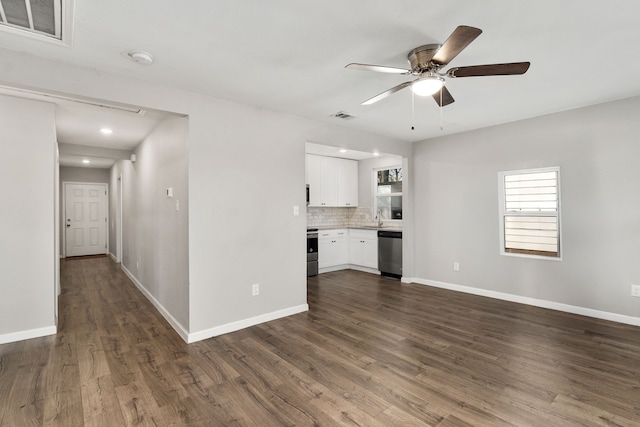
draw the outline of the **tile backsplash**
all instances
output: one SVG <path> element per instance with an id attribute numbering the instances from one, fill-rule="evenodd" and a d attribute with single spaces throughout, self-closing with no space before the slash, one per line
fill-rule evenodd
<path id="1" fill-rule="evenodd" d="M 338 228 L 361 227 L 373 227 L 377 226 L 377 220 L 371 214 L 371 208 L 367 207 L 307 207 L 307 227 L 333 227 Z M 383 221 L 383 227 L 388 228 L 402 228 L 402 221 Z"/>

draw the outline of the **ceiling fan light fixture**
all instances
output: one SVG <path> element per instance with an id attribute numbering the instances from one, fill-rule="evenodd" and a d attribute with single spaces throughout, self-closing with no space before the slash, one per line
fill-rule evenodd
<path id="1" fill-rule="evenodd" d="M 429 96 L 434 94 L 440 90 L 444 85 L 445 81 L 443 77 L 431 75 L 420 78 L 411 84 L 411 89 L 413 93 L 419 96 Z"/>

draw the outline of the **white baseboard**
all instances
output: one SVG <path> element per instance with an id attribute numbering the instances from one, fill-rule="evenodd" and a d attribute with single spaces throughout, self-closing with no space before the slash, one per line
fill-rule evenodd
<path id="1" fill-rule="evenodd" d="M 502 300 L 566 312 L 630 325 L 640 326 L 640 318 L 631 316 L 608 312 L 556 302 L 538 299 L 500 292 L 460 285 L 418 278 L 406 278 L 407 282 L 403 277 L 403 282 L 408 283 L 412 282 L 424 285 L 487 297 Z"/>
<path id="2" fill-rule="evenodd" d="M 109 254 L 111 258 L 115 263 L 119 263 L 118 259 L 117 258 L 114 254 L 110 253 Z"/>
<path id="3" fill-rule="evenodd" d="M 270 321 L 307 311 L 309 309 L 308 304 L 302 304 L 273 312 L 229 323 L 201 331 L 189 334 L 187 342 L 191 343 L 214 337 L 246 328 Z"/>
<path id="4" fill-rule="evenodd" d="M 308 311 L 308 304 L 305 304 L 284 309 L 251 318 L 230 323 L 194 333 L 189 333 L 166 309 L 138 280 L 122 263 L 121 267 L 123 271 L 135 285 L 156 308 L 186 343 L 191 343 L 242 329 L 272 320 Z"/>
<path id="5" fill-rule="evenodd" d="M 341 265 L 319 268 L 318 274 L 348 269 L 352 269 L 373 274 L 381 275 L 380 271 L 376 269 L 357 265 L 349 264 L 341 264 Z"/>
<path id="6" fill-rule="evenodd" d="M 126 275 L 154 306 L 180 336 L 187 344 L 189 335 L 187 331 L 166 309 L 138 280 L 122 263 L 121 268 Z"/>
<path id="7" fill-rule="evenodd" d="M 350 264 L 348 268 L 355 270 L 373 274 L 379 275 L 381 274 L 379 270 L 374 268 L 367 267 L 358 265 L 354 265 Z"/>
<path id="8" fill-rule="evenodd" d="M 339 265 L 327 267 L 319 268 L 318 270 L 318 274 L 319 274 L 336 271 L 348 269 L 350 265 L 346 264 L 342 264 L 344 265 Z"/>
<path id="9" fill-rule="evenodd" d="M 57 326 L 49 326 L 46 327 L 22 331 L 9 333 L 5 334 L 0 334 L 0 344 L 4 344 L 46 336 L 53 335 L 57 333 Z"/>

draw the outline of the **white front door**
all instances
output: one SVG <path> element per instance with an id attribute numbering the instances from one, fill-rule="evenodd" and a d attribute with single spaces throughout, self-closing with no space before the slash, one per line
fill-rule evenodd
<path id="1" fill-rule="evenodd" d="M 81 184 L 65 183 L 65 223 L 66 257 L 102 254 L 107 254 L 106 240 L 107 222 L 107 184 Z"/>

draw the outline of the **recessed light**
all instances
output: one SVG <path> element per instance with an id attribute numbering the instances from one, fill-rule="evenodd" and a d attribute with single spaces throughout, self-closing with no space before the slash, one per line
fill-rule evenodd
<path id="1" fill-rule="evenodd" d="M 344 149 L 340 149 L 339 152 L 341 153 L 345 153 L 349 150 Z"/>
<path id="2" fill-rule="evenodd" d="M 103 134 L 108 135 L 113 133 L 112 129 L 106 128 L 102 128 L 101 127 L 100 132 Z"/>
<path id="3" fill-rule="evenodd" d="M 374 157 L 375 156 L 379 156 L 381 154 L 378 152 L 373 152 Z"/>
<path id="4" fill-rule="evenodd" d="M 89 162 L 91 161 L 87 159 L 83 159 L 82 162 L 82 163 L 87 164 L 91 163 Z"/>

